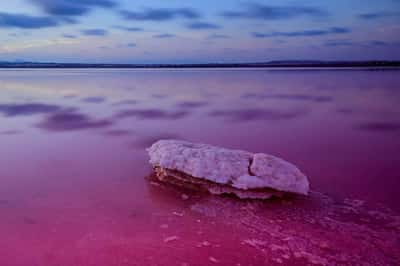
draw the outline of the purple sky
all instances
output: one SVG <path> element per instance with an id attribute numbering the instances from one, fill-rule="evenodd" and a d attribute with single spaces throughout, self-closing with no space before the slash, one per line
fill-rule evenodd
<path id="1" fill-rule="evenodd" d="M 0 61 L 22 60 L 27 61 L 88 62 L 143 63 L 237 62 L 304 59 L 325 60 L 372 60 L 377 59 L 400 60 L 400 0 L 367 1 L 357 0 L 329 0 L 325 1 L 309 0 L 292 1 L 288 0 L 255 1 L 232 0 L 223 1 L 207 0 L 184 1 L 172 0 L 167 2 L 159 0 L 136 1 L 124 0 L 16 0 L 0 2 Z"/>

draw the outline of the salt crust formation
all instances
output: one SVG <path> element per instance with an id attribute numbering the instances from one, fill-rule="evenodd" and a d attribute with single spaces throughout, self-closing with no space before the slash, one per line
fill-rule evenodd
<path id="1" fill-rule="evenodd" d="M 150 157 L 150 162 L 154 167 L 156 176 L 159 180 L 174 184 L 196 189 L 206 190 L 213 194 L 234 194 L 240 198 L 258 198 L 265 199 L 274 196 L 280 196 L 285 192 L 307 195 L 309 190 L 309 182 L 306 176 L 294 165 L 284 160 L 271 155 L 260 153 L 252 153 L 245 151 L 228 149 L 205 144 L 200 144 L 177 140 L 159 140 L 147 149 Z"/>

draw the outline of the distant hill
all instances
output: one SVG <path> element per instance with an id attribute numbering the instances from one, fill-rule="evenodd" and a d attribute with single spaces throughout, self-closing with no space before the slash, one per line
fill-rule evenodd
<path id="1" fill-rule="evenodd" d="M 262 68 L 305 67 L 374 67 L 400 67 L 400 61 L 326 61 L 304 60 L 286 60 L 284 61 L 272 61 L 266 62 L 244 63 L 214 63 L 192 64 L 110 64 L 72 63 L 39 62 L 26 62 L 22 61 L 10 62 L 0 62 L 0 68 Z"/>

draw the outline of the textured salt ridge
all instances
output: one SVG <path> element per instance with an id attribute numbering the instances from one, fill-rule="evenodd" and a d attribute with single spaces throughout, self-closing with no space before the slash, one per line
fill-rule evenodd
<path id="1" fill-rule="evenodd" d="M 238 189 L 246 190 L 253 189 L 270 188 L 282 191 L 307 195 L 309 190 L 309 183 L 307 177 L 294 165 L 281 159 L 271 155 L 258 153 L 254 154 L 246 151 L 226 149 L 205 144 L 199 144 L 176 140 L 159 140 L 147 149 L 150 157 L 150 163 L 155 166 L 178 171 L 198 178 L 202 178 L 219 184 L 228 185 Z"/>

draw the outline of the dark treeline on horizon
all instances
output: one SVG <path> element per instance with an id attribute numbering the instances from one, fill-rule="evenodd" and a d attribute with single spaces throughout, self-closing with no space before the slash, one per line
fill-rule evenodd
<path id="1" fill-rule="evenodd" d="M 269 61 L 271 62 L 247 63 L 200 63 L 178 64 L 117 64 L 95 63 L 66 63 L 44 62 L 0 62 L 0 68 L 269 68 L 300 67 L 376 67 L 400 67 L 400 61 Z"/>

